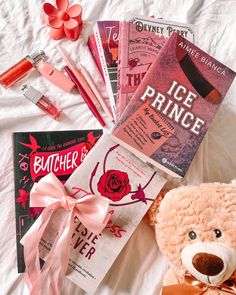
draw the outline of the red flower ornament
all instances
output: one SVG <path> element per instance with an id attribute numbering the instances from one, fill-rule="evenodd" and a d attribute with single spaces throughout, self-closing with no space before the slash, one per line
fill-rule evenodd
<path id="1" fill-rule="evenodd" d="M 56 40 L 61 39 L 66 36 L 68 38 L 73 41 L 77 40 L 81 32 L 82 28 L 82 8 L 80 4 L 75 4 L 68 8 L 69 5 L 68 0 L 56 0 L 56 7 L 49 3 L 44 3 L 43 8 L 46 15 L 46 23 L 50 28 L 50 38 Z"/>
<path id="2" fill-rule="evenodd" d="M 128 174 L 126 172 L 122 172 L 117 170 L 107 170 L 101 177 L 98 182 L 97 187 L 98 191 L 100 192 L 102 196 L 106 197 L 115 202 L 120 200 L 125 196 L 130 193 L 131 189 L 129 182 Z"/>

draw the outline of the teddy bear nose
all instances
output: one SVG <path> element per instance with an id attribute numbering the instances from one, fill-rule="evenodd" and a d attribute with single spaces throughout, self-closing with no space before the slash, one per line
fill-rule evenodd
<path id="1" fill-rule="evenodd" d="M 222 271 L 224 267 L 224 263 L 222 259 L 219 257 L 213 254 L 205 253 L 199 253 L 195 255 L 192 260 L 192 263 L 195 269 L 201 273 L 208 276 L 214 276 L 218 274 Z"/>

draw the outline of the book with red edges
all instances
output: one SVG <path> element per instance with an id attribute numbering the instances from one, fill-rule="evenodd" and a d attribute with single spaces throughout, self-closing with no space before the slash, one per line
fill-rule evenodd
<path id="1" fill-rule="evenodd" d="M 87 43 L 94 60 L 103 78 L 103 80 L 105 80 L 104 77 L 103 70 L 102 72 L 102 67 L 100 59 L 99 54 L 97 47 L 96 42 L 94 35 L 95 34 L 93 34 L 89 36 L 88 41 Z"/>
<path id="2" fill-rule="evenodd" d="M 105 80 L 107 90 L 111 106 L 112 112 L 115 119 L 116 104 L 117 86 L 117 75 L 118 53 L 118 48 L 119 26 L 119 21 L 111 21 L 105 20 L 107 21 L 97 21 L 97 22 L 94 28 L 94 34 L 99 55 Z"/>
<path id="3" fill-rule="evenodd" d="M 120 252 L 127 242 L 137 226 L 167 180 L 159 175 L 155 169 L 146 164 L 124 148 L 112 140 L 110 135 L 103 135 L 88 155 L 83 163 L 78 167 L 67 181 L 65 185 L 67 190 L 71 196 L 78 198 L 83 197 L 86 193 L 109 199 L 109 212 L 111 216 L 106 227 L 101 233 L 97 235 L 86 229 L 76 215 L 74 220 L 75 226 L 70 245 L 71 249 L 69 263 L 67 273 L 67 277 L 84 290 L 90 294 L 94 293 Z M 67 211 L 60 207 L 51 218 L 49 223 L 40 243 L 40 257 L 44 258 L 53 244 L 62 221 L 64 220 Z M 30 230 L 34 230 L 34 226 Z"/>
<path id="4" fill-rule="evenodd" d="M 34 183 L 51 171 L 64 183 L 75 170 L 83 161 L 95 143 L 102 134 L 102 130 L 82 130 L 80 131 L 57 131 L 35 132 L 18 132 L 13 134 L 14 158 L 15 202 L 16 233 L 17 253 L 17 258 L 18 272 L 21 273 L 25 271 L 23 248 L 19 241 L 32 225 L 41 212 L 43 208 L 29 208 L 29 193 Z"/>
<path id="5" fill-rule="evenodd" d="M 194 42 L 194 36 L 193 29 L 191 25 L 174 22 L 166 21 L 149 17 L 135 16 L 128 22 L 120 22 L 119 44 L 118 48 L 119 52 L 118 73 L 116 112 L 116 118 L 118 120 L 146 73 L 148 69 L 154 60 L 167 39 L 175 31 L 180 32 L 182 36 L 186 37 L 189 41 Z"/>
<path id="6" fill-rule="evenodd" d="M 174 32 L 164 45 L 142 81 L 120 119 L 117 123 L 112 133 L 115 140 L 144 160 L 154 165 L 173 176 L 180 177 L 184 176 L 193 158 L 228 90 L 235 77 L 235 72 L 178 34 Z"/>

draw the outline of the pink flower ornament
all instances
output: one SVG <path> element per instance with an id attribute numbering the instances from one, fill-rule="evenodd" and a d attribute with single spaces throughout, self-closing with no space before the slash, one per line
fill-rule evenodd
<path id="1" fill-rule="evenodd" d="M 44 3 L 43 8 L 46 15 L 46 23 L 50 28 L 50 38 L 55 40 L 59 40 L 65 37 L 73 41 L 77 40 L 81 32 L 82 28 L 82 8 L 80 4 L 75 4 L 68 8 L 69 5 L 68 0 L 56 0 L 56 7 L 49 3 Z"/>

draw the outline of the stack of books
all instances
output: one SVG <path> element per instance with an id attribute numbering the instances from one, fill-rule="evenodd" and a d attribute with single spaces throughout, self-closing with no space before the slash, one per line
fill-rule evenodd
<path id="1" fill-rule="evenodd" d="M 94 29 L 94 33 L 89 39 L 89 43 L 92 54 L 104 78 L 106 85 L 114 118 L 116 122 L 112 135 L 114 140 L 132 152 L 141 159 L 155 166 L 174 177 L 183 177 L 186 173 L 193 158 L 202 141 L 213 118 L 233 80 L 235 75 L 233 71 L 193 44 L 194 40 L 194 30 L 192 25 L 166 21 L 149 17 L 133 16 L 124 16 L 125 21 L 97 21 Z"/>
<path id="2" fill-rule="evenodd" d="M 23 272 L 25 267 L 21 239 L 31 226 L 35 227 L 34 222 L 43 208 L 29 208 L 29 196 L 32 185 L 49 172 L 53 172 L 64 184 L 68 194 L 76 198 L 83 197 L 78 194 L 82 191 L 109 199 L 111 217 L 104 231 L 98 235 L 91 232 L 80 222 L 78 216 L 74 217 L 75 226 L 70 245 L 70 258 L 66 276 L 90 294 L 94 293 L 124 246 L 166 182 L 166 178 L 159 174 L 158 168 L 175 177 L 184 177 L 191 162 L 235 76 L 233 71 L 193 44 L 194 36 L 192 26 L 147 17 L 126 17 L 124 21 L 98 21 L 94 28 L 94 35 L 89 38 L 89 46 L 106 84 L 114 117 L 116 121 L 114 128 L 110 135 L 102 135 L 102 130 L 38 132 L 22 132 L 13 134 L 16 217 L 18 271 Z M 67 212 L 59 209 L 52 217 L 39 246 L 40 258 L 45 259 L 55 239 Z"/>

